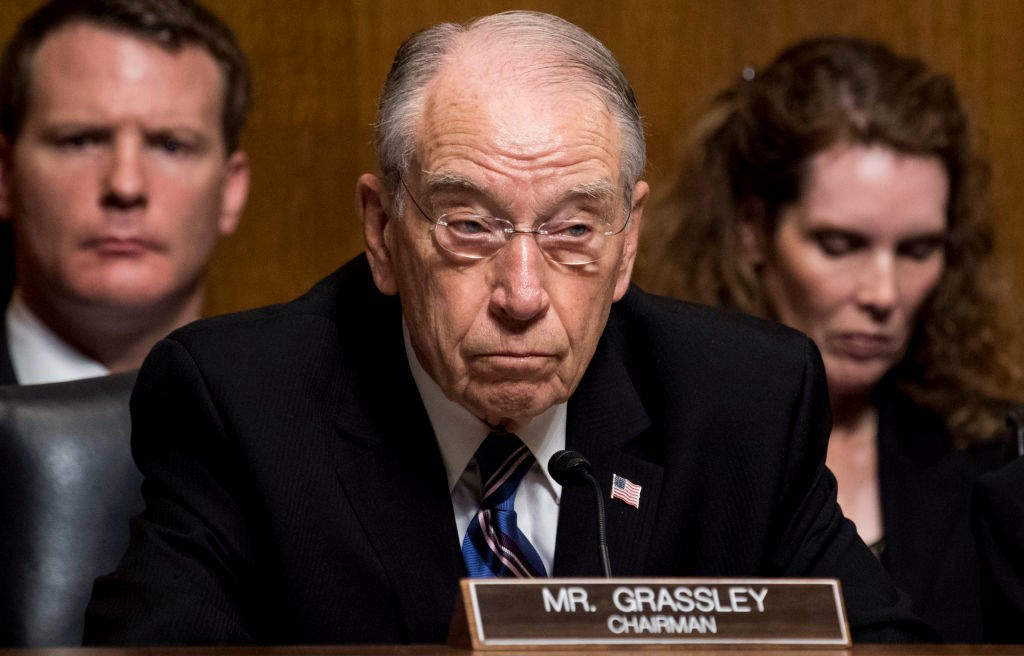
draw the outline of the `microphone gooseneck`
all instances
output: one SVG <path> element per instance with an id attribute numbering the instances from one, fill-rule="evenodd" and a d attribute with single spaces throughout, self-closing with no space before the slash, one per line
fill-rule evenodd
<path id="1" fill-rule="evenodd" d="M 593 490 L 598 519 L 598 544 L 599 556 L 603 576 L 607 578 L 612 577 L 607 544 L 606 525 L 603 494 L 599 484 L 593 474 L 591 465 L 584 455 L 576 451 L 568 450 L 562 450 L 555 453 L 548 462 L 548 471 L 555 480 L 563 486 L 580 484 L 588 482 Z"/>

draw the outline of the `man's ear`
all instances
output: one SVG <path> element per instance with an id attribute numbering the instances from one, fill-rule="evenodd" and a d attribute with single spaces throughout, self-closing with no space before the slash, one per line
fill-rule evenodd
<path id="1" fill-rule="evenodd" d="M 624 241 L 622 257 L 617 274 L 613 301 L 619 301 L 628 289 L 637 252 L 640 230 L 644 211 L 649 195 L 649 185 L 644 181 L 638 181 L 634 187 L 631 202 L 630 224 L 622 236 Z"/>
<path id="2" fill-rule="evenodd" d="M 361 218 L 366 253 L 376 286 L 385 295 L 397 294 L 397 284 L 394 269 L 394 263 L 387 242 L 386 229 L 391 219 L 389 198 L 384 189 L 382 181 L 375 175 L 367 173 L 358 178 L 356 189 L 357 209 Z"/>
<path id="3" fill-rule="evenodd" d="M 218 231 L 221 236 L 227 236 L 233 234 L 239 225 L 244 208 L 247 201 L 250 185 L 250 171 L 247 156 L 244 151 L 238 150 L 231 154 L 226 161 L 222 194 L 221 212 L 218 221 Z"/>
<path id="4" fill-rule="evenodd" d="M 0 136 L 0 221 L 9 221 L 11 216 L 11 208 L 12 202 L 11 191 L 13 175 L 13 149 L 5 137 Z"/>

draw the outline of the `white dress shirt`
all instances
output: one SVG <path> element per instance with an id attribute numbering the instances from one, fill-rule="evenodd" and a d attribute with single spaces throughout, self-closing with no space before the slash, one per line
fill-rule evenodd
<path id="1" fill-rule="evenodd" d="M 460 405 L 448 399 L 420 363 L 411 345 L 407 328 L 403 325 L 405 348 L 411 371 L 436 436 L 446 470 L 459 537 L 460 548 L 468 526 L 479 509 L 481 480 L 473 455 L 492 429 Z M 547 473 L 547 462 L 554 453 L 565 448 L 566 404 L 562 403 L 551 408 L 516 430 L 516 434 L 535 456 L 536 461 L 524 478 L 516 494 L 515 505 L 518 527 L 537 551 L 548 573 L 552 573 L 561 488 Z"/>
<path id="2" fill-rule="evenodd" d="M 18 383 L 23 385 L 66 381 L 108 375 L 109 371 L 105 366 L 79 352 L 60 338 L 41 321 L 25 304 L 19 291 L 15 289 L 6 309 L 5 317 L 9 354 Z"/>

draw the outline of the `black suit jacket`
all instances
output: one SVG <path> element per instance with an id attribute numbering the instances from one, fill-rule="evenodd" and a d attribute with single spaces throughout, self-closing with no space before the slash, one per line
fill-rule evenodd
<path id="1" fill-rule="evenodd" d="M 7 290 L 7 295 L 2 295 L 2 301 L 0 305 L 3 309 L 5 313 L 0 313 L 0 385 L 9 385 L 18 384 L 16 375 L 10 355 L 5 314 L 7 305 L 9 301 L 9 290 Z"/>
<path id="2" fill-rule="evenodd" d="M 0 316 L 0 385 L 13 385 L 18 384 L 17 378 L 13 368 L 13 364 L 11 360 L 8 346 L 6 326 L 6 321 L 3 320 L 3 316 Z"/>
<path id="3" fill-rule="evenodd" d="M 952 449 L 950 437 L 939 418 L 917 406 L 887 384 L 883 384 L 876 399 L 879 415 L 878 445 L 880 488 L 886 546 L 881 560 L 896 584 L 911 596 L 915 613 L 932 626 L 947 643 L 981 642 L 982 638 L 982 614 L 978 556 L 971 528 L 971 496 L 975 481 L 981 473 L 995 469 L 1006 460 L 1006 445 L 996 439 L 986 446 L 962 451 Z"/>
<path id="4" fill-rule="evenodd" d="M 13 233 L 10 221 L 0 221 L 0 308 L 6 309 L 15 282 L 14 275 L 14 256 Z M 4 316 L 0 313 L 0 385 L 18 384 L 9 354 L 7 339 L 6 324 Z"/>
<path id="5" fill-rule="evenodd" d="M 86 643 L 349 643 L 445 641 L 459 578 L 465 575 L 442 458 L 406 361 L 398 301 L 375 290 L 364 258 L 359 257 L 293 303 L 195 323 L 158 344 L 142 369 L 132 402 L 134 457 L 145 476 L 146 511 L 132 525 L 132 544 L 115 574 L 97 580 L 87 617 Z M 919 629 L 907 606 L 835 504 L 835 481 L 823 465 L 829 427 L 823 371 L 818 353 L 806 337 L 781 327 L 631 291 L 614 307 L 593 360 L 569 404 L 566 445 L 587 455 L 605 488 L 615 472 L 642 486 L 640 509 L 606 500 L 612 570 L 618 575 L 833 576 L 841 578 L 856 639 L 906 638 Z M 568 488 L 560 506 L 553 575 L 598 575 L 592 492 Z"/>
<path id="6" fill-rule="evenodd" d="M 0 221 L 0 296 L 6 301 L 10 294 L 15 282 L 14 239 L 12 225 L 10 221 Z"/>
<path id="7" fill-rule="evenodd" d="M 1020 457 L 998 471 L 980 477 L 977 483 L 974 504 L 974 522 L 981 559 L 985 640 L 997 642 L 1024 643 L 1024 457 Z"/>

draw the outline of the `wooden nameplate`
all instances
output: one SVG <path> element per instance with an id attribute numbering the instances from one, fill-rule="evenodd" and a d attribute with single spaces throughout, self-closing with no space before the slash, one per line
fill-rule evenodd
<path id="1" fill-rule="evenodd" d="M 463 579 L 449 637 L 449 645 L 475 650 L 504 649 L 542 650 L 583 647 L 593 649 L 627 647 L 729 646 L 850 647 L 850 633 L 839 582 L 832 579 L 683 578 L 560 578 L 552 579 Z"/>

